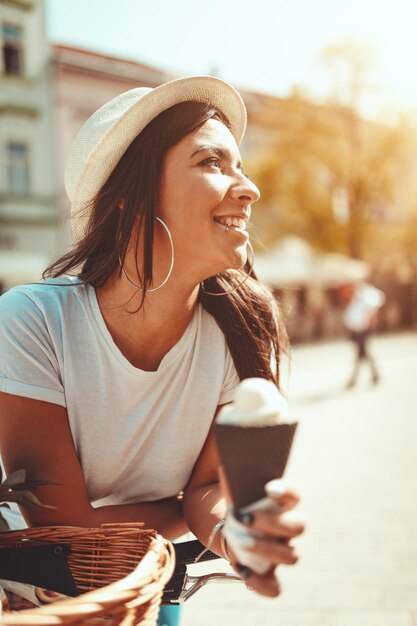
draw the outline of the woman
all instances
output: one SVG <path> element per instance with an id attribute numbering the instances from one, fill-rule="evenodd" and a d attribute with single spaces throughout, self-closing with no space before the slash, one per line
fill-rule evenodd
<path id="1" fill-rule="evenodd" d="M 189 529 L 220 555 L 226 550 L 220 533 L 211 532 L 227 514 L 217 475 L 218 462 L 211 432 L 212 420 L 222 405 L 231 401 L 239 379 L 257 375 L 279 383 L 279 357 L 284 334 L 272 296 L 256 279 L 247 256 L 249 239 L 246 229 L 253 203 L 259 199 L 259 190 L 243 173 L 238 147 L 245 130 L 246 114 L 242 99 L 230 85 L 212 77 L 191 77 L 172 81 L 153 90 L 142 88 L 123 93 L 96 112 L 83 126 L 75 141 L 66 174 L 67 191 L 72 202 L 72 223 L 76 246 L 48 269 L 43 283 L 13 289 L 0 299 L 0 441 L 2 458 L 8 472 L 24 466 L 29 476 L 48 479 L 60 485 L 40 489 L 41 499 L 56 509 L 21 510 L 28 525 L 65 524 L 96 526 L 105 522 L 142 521 L 173 540 Z M 244 517 L 248 539 L 253 529 L 265 533 L 248 551 L 248 563 L 236 563 L 232 543 L 225 555 L 253 589 L 266 596 L 280 593 L 274 566 L 297 561 L 290 539 L 302 532 L 303 523 L 294 509 L 298 496 L 282 483 L 272 483 L 268 504 L 254 515 Z M 250 552 L 267 557 L 271 567 L 262 577 L 249 570 Z"/>

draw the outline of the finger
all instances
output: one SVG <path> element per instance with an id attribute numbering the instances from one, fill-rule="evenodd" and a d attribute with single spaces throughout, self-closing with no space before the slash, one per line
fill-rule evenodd
<path id="1" fill-rule="evenodd" d="M 283 508 L 289 510 L 295 507 L 299 503 L 300 497 L 298 492 L 287 480 L 279 479 L 275 479 L 265 484 L 265 490 L 266 494 Z"/>
<path id="2" fill-rule="evenodd" d="M 290 539 L 303 533 L 305 529 L 305 522 L 302 514 L 297 511 L 288 511 L 282 512 L 280 507 L 270 507 L 267 509 L 260 509 L 256 511 L 243 513 L 238 511 L 235 516 L 238 521 L 249 529 L 263 533 L 274 537 L 278 537 Z"/>
<path id="3" fill-rule="evenodd" d="M 280 593 L 280 586 L 279 581 L 275 573 L 273 568 L 266 574 L 261 576 L 255 573 L 247 567 L 238 563 L 234 563 L 233 567 L 245 583 L 248 588 L 266 597 L 277 597 Z"/>
<path id="4" fill-rule="evenodd" d="M 268 560 L 271 564 L 275 566 L 283 564 L 286 565 L 293 565 L 297 563 L 299 559 L 299 555 L 297 549 L 291 544 L 268 540 L 266 539 L 258 539 L 254 547 L 252 548 L 247 548 L 248 552 L 252 552 L 258 556 L 263 557 Z"/>

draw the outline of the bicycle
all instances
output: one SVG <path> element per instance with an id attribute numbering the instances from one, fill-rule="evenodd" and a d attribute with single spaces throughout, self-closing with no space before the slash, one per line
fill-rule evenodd
<path id="1" fill-rule="evenodd" d="M 9 531 L 0 534 L 0 578 L 31 585 L 36 591 L 37 599 L 43 606 L 14 613 L 5 613 L 1 622 L 4 626 L 50 623 L 76 625 L 94 623 L 102 616 L 106 626 L 121 624 L 141 626 L 155 626 L 160 604 L 175 605 L 184 603 L 205 585 L 212 582 L 228 582 L 241 580 L 236 574 L 218 572 L 197 576 L 189 575 L 188 567 L 194 563 L 214 560 L 221 558 L 207 549 L 197 540 L 172 544 L 153 531 L 144 528 L 138 524 L 109 524 L 97 529 L 54 527 L 26 529 L 22 531 Z M 132 568 L 132 561 L 139 559 L 139 564 Z"/>

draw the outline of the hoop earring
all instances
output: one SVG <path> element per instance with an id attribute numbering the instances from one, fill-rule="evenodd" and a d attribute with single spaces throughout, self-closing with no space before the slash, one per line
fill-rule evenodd
<path id="1" fill-rule="evenodd" d="M 165 285 L 169 279 L 172 273 L 174 262 L 175 255 L 174 254 L 174 246 L 172 236 L 167 226 L 162 219 L 156 216 L 155 219 L 162 224 L 168 236 L 170 242 L 171 250 L 171 261 L 168 273 L 162 283 L 156 287 L 152 288 L 146 289 L 146 292 L 152 292 L 156 291 Z M 120 255 L 119 256 L 119 263 L 123 274 L 130 284 L 135 287 L 139 291 L 144 291 L 144 288 L 136 284 L 129 276 L 123 266 Z"/>
<path id="2" fill-rule="evenodd" d="M 249 270 L 243 281 L 240 282 L 237 286 L 230 290 L 221 292 L 207 292 L 204 286 L 204 280 L 200 285 L 201 290 L 204 294 L 212 296 L 220 296 L 227 295 L 235 291 L 245 284 L 249 277 L 252 272 L 254 264 L 254 256 L 253 247 L 248 239 L 247 244 L 250 250 L 252 258 L 250 264 Z"/>

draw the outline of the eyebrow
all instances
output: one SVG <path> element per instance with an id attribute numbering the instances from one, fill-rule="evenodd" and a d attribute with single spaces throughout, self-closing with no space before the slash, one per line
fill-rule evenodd
<path id="1" fill-rule="evenodd" d="M 201 151 L 206 151 L 217 154 L 222 160 L 227 160 L 228 156 L 230 159 L 230 152 L 223 149 L 215 145 L 211 144 L 207 144 L 201 146 L 194 151 L 190 158 L 192 158 Z M 242 170 L 242 164 L 240 160 L 237 164 L 238 169 Z"/>

